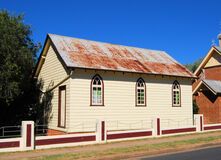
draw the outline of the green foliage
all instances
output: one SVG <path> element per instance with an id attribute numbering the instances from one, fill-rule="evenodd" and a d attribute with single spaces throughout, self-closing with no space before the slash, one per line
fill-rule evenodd
<path id="1" fill-rule="evenodd" d="M 196 100 L 193 100 L 193 114 L 198 114 L 199 112 L 199 108 L 196 102 Z"/>
<path id="2" fill-rule="evenodd" d="M 186 66 L 191 72 L 195 72 L 195 71 L 198 67 L 202 61 L 204 59 L 201 58 L 197 60 L 193 63 L 191 64 L 185 64 L 185 68 Z"/>
<path id="3" fill-rule="evenodd" d="M 201 62 L 202 62 L 203 58 L 201 58 L 197 60 L 192 64 L 186 64 L 185 67 L 186 67 L 193 73 L 194 73 L 196 69 L 197 69 Z M 199 108 L 195 100 L 193 100 L 193 114 L 198 114 L 199 110 Z"/>
<path id="4" fill-rule="evenodd" d="M 38 116 L 36 116 L 37 105 L 39 105 L 39 96 L 41 96 L 40 88 L 41 84 L 32 78 L 33 70 L 37 59 L 36 54 L 40 47 L 40 44 L 35 44 L 31 37 L 32 33 L 30 26 L 23 23 L 23 15 L 11 15 L 6 11 L 0 11 L 0 75 L 0 114 L 1 118 L 0 121 L 0 125 L 4 125 L 19 124 L 21 120 L 29 119 L 34 119 Z"/>
<path id="5" fill-rule="evenodd" d="M 9 105 L 14 101 L 16 97 L 24 93 L 24 89 L 30 78 L 36 59 L 36 54 L 39 48 L 39 45 L 34 44 L 33 40 L 30 37 L 32 33 L 29 26 L 23 23 L 23 15 L 12 16 L 6 11 L 1 11 L 0 14 L 0 60 L 1 58 L 0 65 L 0 96 L 1 102 L 6 103 L 4 104 Z"/>

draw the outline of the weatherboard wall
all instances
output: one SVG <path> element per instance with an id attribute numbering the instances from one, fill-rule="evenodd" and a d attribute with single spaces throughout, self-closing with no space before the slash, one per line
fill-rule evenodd
<path id="1" fill-rule="evenodd" d="M 43 91 L 45 91 L 48 89 L 53 87 L 59 83 L 68 76 L 65 70 L 65 69 L 61 63 L 54 50 L 52 46 L 49 46 L 46 56 L 45 61 L 41 69 L 40 73 L 38 77 L 39 81 L 41 78 L 43 81 Z M 52 103 L 51 101 L 52 107 L 52 108 L 50 120 L 49 126 L 50 124 L 50 128 L 55 129 L 63 130 L 65 131 L 67 129 L 59 128 L 57 127 L 58 123 L 58 93 L 59 87 L 58 85 L 52 92 L 53 94 Z M 69 84 L 70 86 L 70 80 L 68 79 L 60 85 L 61 86 L 66 85 L 66 126 L 68 126 L 69 120 L 70 106 L 70 102 L 69 104 L 70 99 L 69 92 L 70 94 L 70 89 Z"/>
<path id="2" fill-rule="evenodd" d="M 180 78 L 161 76 L 153 76 L 141 74 L 105 71 L 98 71 L 79 69 L 75 69 L 73 75 L 70 80 L 70 127 L 71 131 L 75 131 L 75 126 L 82 121 L 88 121 L 92 122 L 98 119 L 105 119 L 109 129 L 115 129 L 117 124 L 116 121 L 128 123 L 133 123 L 138 122 L 134 129 L 140 125 L 138 121 L 146 120 L 146 127 L 151 127 L 151 119 L 155 117 L 160 117 L 162 120 L 162 127 L 175 127 L 178 125 L 177 121 L 181 121 L 179 125 L 192 125 L 192 91 L 191 80 L 186 78 Z M 103 78 L 104 86 L 104 106 L 90 106 L 90 89 L 91 79 L 95 74 L 99 74 Z M 147 103 L 146 107 L 136 107 L 135 102 L 135 88 L 137 79 L 142 77 L 146 83 L 146 99 Z M 175 80 L 179 81 L 181 88 L 181 107 L 172 107 L 172 85 Z M 168 125 L 168 120 L 170 121 Z"/>

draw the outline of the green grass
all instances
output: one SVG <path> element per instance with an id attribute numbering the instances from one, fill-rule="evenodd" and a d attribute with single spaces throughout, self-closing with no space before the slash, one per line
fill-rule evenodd
<path id="1" fill-rule="evenodd" d="M 149 152 L 159 151 L 164 149 L 176 149 L 180 147 L 184 147 L 190 146 L 197 143 L 203 145 L 203 144 L 215 142 L 217 140 L 221 139 L 221 136 L 213 136 L 215 137 L 210 137 L 196 138 L 187 140 L 183 140 L 172 142 L 167 142 L 154 144 L 136 145 L 138 146 L 124 147 L 108 149 L 103 151 L 93 151 L 81 153 L 76 153 L 60 154 L 56 155 L 34 158 L 31 160 L 67 160 L 87 158 L 94 158 L 98 157 L 100 158 L 106 156 L 117 155 L 129 153 L 144 152 L 148 153 Z"/>

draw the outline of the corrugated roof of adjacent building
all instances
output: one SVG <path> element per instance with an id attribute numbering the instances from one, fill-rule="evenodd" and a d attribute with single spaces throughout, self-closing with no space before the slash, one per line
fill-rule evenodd
<path id="1" fill-rule="evenodd" d="M 221 81 L 213 80 L 204 79 L 203 82 L 206 86 L 217 94 L 220 94 L 221 92 Z"/>
<path id="2" fill-rule="evenodd" d="M 118 71 L 129 72 L 145 73 L 150 74 L 156 74 L 177 76 L 188 77 L 194 77 L 192 73 L 183 66 L 176 61 L 165 52 L 163 51 L 159 51 L 125 46 L 99 42 L 69 37 L 51 34 L 48 34 L 49 37 L 53 43 L 61 57 L 67 66 L 68 67 L 80 68 L 97 69 Z"/>

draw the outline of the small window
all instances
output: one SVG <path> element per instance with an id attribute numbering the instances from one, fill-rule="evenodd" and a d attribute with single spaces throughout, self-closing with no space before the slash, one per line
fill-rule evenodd
<path id="1" fill-rule="evenodd" d="M 140 77 L 137 81 L 136 86 L 136 106 L 146 106 L 146 88 L 145 81 L 141 78 Z"/>
<path id="2" fill-rule="evenodd" d="M 91 84 L 91 105 L 94 106 L 103 106 L 104 104 L 103 105 L 104 101 L 103 86 L 103 81 L 101 77 L 99 75 L 95 75 L 92 79 Z"/>
<path id="3" fill-rule="evenodd" d="M 181 106 L 181 91 L 180 86 L 178 82 L 179 81 L 174 81 L 172 88 L 172 103 L 174 107 L 178 107 Z"/>

